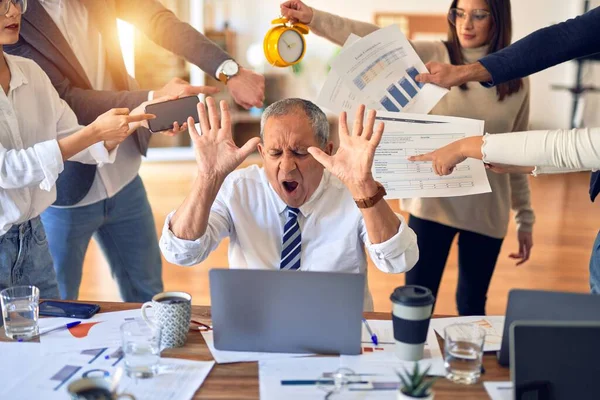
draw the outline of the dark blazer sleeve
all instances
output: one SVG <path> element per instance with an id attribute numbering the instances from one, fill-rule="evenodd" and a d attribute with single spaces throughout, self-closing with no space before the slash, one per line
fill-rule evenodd
<path id="1" fill-rule="evenodd" d="M 600 52 L 600 6 L 584 14 L 572 19 L 536 31 L 507 47 L 497 52 L 487 55 L 478 61 L 490 72 L 493 80 L 485 85 L 491 86 L 503 83 L 513 79 L 524 77 L 547 68 L 569 60 Z"/>
<path id="2" fill-rule="evenodd" d="M 154 0 L 120 0 L 116 2 L 117 17 L 132 24 L 141 31 L 153 41 L 162 47 L 198 66 L 205 72 L 214 76 L 218 67 L 226 60 L 234 59 L 217 45 L 191 26 L 178 18 L 158 1 Z"/>
<path id="3" fill-rule="evenodd" d="M 24 41 L 21 37 L 16 45 L 8 46 L 4 46 L 7 53 L 24 57 L 34 60 L 44 71 L 48 76 L 62 99 L 64 99 L 70 106 L 78 117 L 78 122 L 82 125 L 87 125 L 94 121 L 98 116 L 112 108 L 127 107 L 131 110 L 138 106 L 141 103 L 147 100 L 148 95 L 148 91 L 107 91 L 87 90 L 77 86 L 67 79 L 58 67 L 32 46 Z"/>

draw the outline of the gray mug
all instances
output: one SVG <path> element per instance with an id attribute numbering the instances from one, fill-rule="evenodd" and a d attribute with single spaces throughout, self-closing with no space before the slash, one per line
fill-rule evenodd
<path id="1" fill-rule="evenodd" d="M 122 400 L 120 399 L 137 400 L 133 395 L 125 393 L 117 394 L 112 391 L 113 390 L 111 381 L 104 378 L 81 378 L 70 383 L 67 388 L 68 393 L 72 400 Z"/>
<path id="2" fill-rule="evenodd" d="M 191 295 L 184 292 L 163 292 L 154 296 L 151 302 L 144 303 L 141 309 L 142 318 L 151 326 L 159 326 L 161 329 L 161 349 L 168 348 L 180 347 L 184 345 L 187 339 L 191 318 Z M 146 313 L 146 309 L 150 307 L 154 310 L 154 318 L 149 318 Z"/>

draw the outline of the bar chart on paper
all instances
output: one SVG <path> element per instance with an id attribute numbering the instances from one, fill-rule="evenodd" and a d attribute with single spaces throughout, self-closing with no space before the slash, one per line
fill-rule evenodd
<path id="1" fill-rule="evenodd" d="M 347 40 L 339 55 L 333 60 L 328 78 L 322 88 L 317 101 L 319 105 L 333 111 L 354 110 L 360 104 L 364 104 L 373 109 L 394 112 L 428 113 L 449 90 L 433 85 L 416 82 L 416 76 L 421 72 L 427 72 L 426 68 L 409 42 L 397 26 L 391 25 L 361 38 L 355 36 Z"/>

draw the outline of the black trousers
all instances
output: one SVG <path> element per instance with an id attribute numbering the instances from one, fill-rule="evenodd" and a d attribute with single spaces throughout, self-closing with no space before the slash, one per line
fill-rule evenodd
<path id="1" fill-rule="evenodd" d="M 458 257 L 459 273 L 456 294 L 456 302 L 459 315 L 484 315 L 488 289 L 503 241 L 503 240 L 429 221 L 410 215 L 409 226 L 416 232 L 420 256 L 417 264 L 406 275 L 406 283 L 419 285 L 429 288 L 436 297 L 445 266 L 453 239 L 458 233 Z"/>

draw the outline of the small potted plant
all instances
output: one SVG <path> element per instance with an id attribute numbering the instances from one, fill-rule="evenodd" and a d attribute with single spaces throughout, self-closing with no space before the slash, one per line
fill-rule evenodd
<path id="1" fill-rule="evenodd" d="M 433 392 L 431 388 L 437 378 L 427 378 L 427 374 L 431 367 L 429 366 L 421 372 L 419 368 L 419 363 L 416 362 L 411 374 L 405 367 L 403 372 L 395 371 L 403 385 L 398 392 L 397 397 L 398 400 L 412 400 L 416 399 L 433 400 L 434 396 Z"/>

